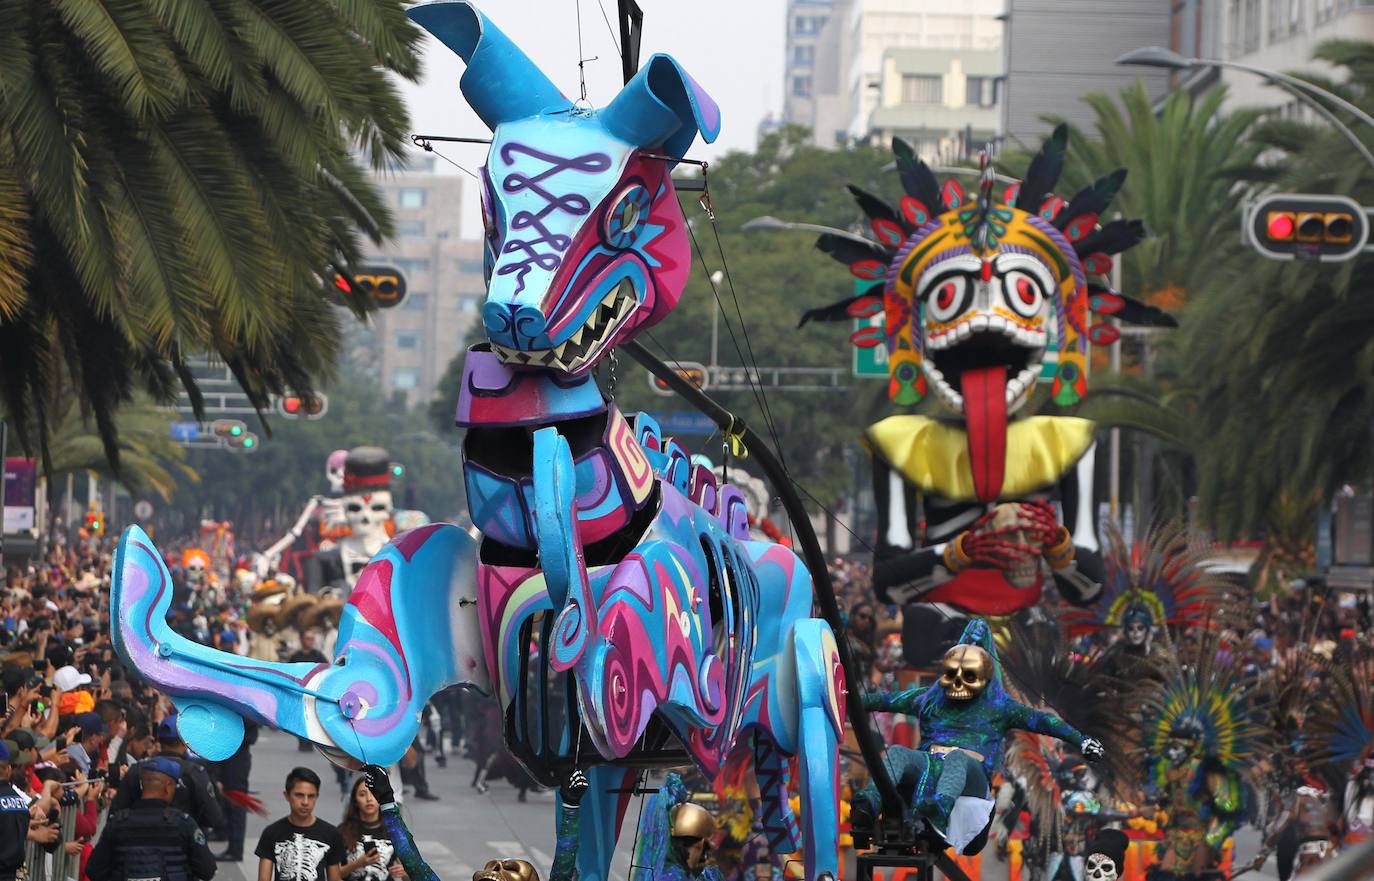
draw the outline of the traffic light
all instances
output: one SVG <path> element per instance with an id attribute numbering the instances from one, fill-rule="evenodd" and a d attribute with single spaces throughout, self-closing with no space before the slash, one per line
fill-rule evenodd
<path id="1" fill-rule="evenodd" d="M 297 394 L 293 393 L 282 396 L 278 401 L 278 410 L 284 417 L 291 418 L 319 419 L 327 413 L 328 407 L 328 401 L 327 396 L 318 393 L 306 394 Z"/>
<path id="2" fill-rule="evenodd" d="M 356 294 L 366 298 L 374 308 L 392 308 L 399 305 L 404 301 L 407 290 L 405 277 L 397 268 L 389 266 L 363 266 L 354 270 L 347 276 L 340 274 L 335 277 L 335 287 L 344 294 Z"/>
<path id="3" fill-rule="evenodd" d="M 1341 196 L 1305 194 L 1275 194 L 1261 199 L 1249 207 L 1244 230 L 1247 243 L 1262 255 L 1277 260 L 1310 260 L 1324 262 L 1340 262 L 1354 258 L 1364 249 L 1369 237 L 1369 221 L 1364 208 L 1352 199 Z"/>
<path id="4" fill-rule="evenodd" d="M 89 534 L 99 536 L 103 536 L 105 531 L 105 519 L 102 511 L 90 511 L 86 513 L 85 522 L 86 529 Z"/>
<path id="5" fill-rule="evenodd" d="M 229 439 L 227 445 L 232 450 L 246 452 L 255 452 L 259 445 L 259 437 L 254 433 L 250 432 L 246 432 L 242 434 Z"/>
<path id="6" fill-rule="evenodd" d="M 405 472 L 405 468 L 403 464 L 394 462 L 390 464 L 390 473 L 393 478 L 400 478 L 404 476 Z"/>
<path id="7" fill-rule="evenodd" d="M 236 439 L 244 436 L 247 432 L 247 427 L 241 420 L 229 419 L 220 419 L 212 422 L 212 430 L 215 436 L 231 442 Z"/>

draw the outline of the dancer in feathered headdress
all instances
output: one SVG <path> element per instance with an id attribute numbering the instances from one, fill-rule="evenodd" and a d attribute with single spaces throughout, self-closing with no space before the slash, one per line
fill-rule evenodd
<path id="1" fill-rule="evenodd" d="M 1221 596 L 1221 584 L 1200 567 L 1202 553 L 1190 545 L 1186 530 L 1178 523 L 1164 523 L 1154 525 L 1131 546 L 1113 523 L 1107 526 L 1105 538 L 1103 594 L 1095 606 L 1068 610 L 1065 616 L 1074 637 L 1116 630 L 1120 637 L 1109 647 L 1105 662 L 1108 673 L 1125 680 L 1150 673 L 1147 662 L 1158 654 L 1154 637 L 1167 627 L 1174 636 L 1214 615 Z"/>
<path id="2" fill-rule="evenodd" d="M 1068 859 L 1073 877 L 1082 879 L 1087 840 L 1109 821 L 1127 819 L 1134 811 L 1116 797 L 1127 780 L 1133 781 L 1131 726 L 1122 724 L 1123 708 L 1138 707 L 1144 697 L 1141 680 L 1121 680 L 1111 674 L 1102 653 L 1085 653 L 1072 648 L 1057 622 L 1043 621 L 1032 623 L 1014 623 L 1001 658 L 1010 683 L 1025 702 L 1033 706 L 1063 708 L 1065 722 L 1084 731 L 1101 731 L 1106 758 L 1098 770 L 1090 768 L 1072 748 L 1056 749 L 1043 738 L 1031 746 L 1023 742 L 1008 749 L 1007 768 L 1014 773 L 1033 776 L 1038 782 L 1027 786 L 1027 804 L 1040 839 L 1032 850 L 1042 852 L 1046 878 L 1054 877 L 1061 863 Z M 1048 773 L 1053 778 L 1052 797 L 1032 791 Z"/>
<path id="3" fill-rule="evenodd" d="M 1324 699 L 1314 706 L 1310 721 L 1312 764 L 1319 769 L 1328 771 L 1331 778 L 1344 782 L 1342 822 L 1345 843 L 1354 843 L 1374 837 L 1374 662 L 1364 657 L 1351 664 L 1332 667 L 1329 688 Z"/>
<path id="4" fill-rule="evenodd" d="M 869 427 L 863 439 L 873 458 L 880 533 L 874 568 L 875 589 L 885 602 L 942 604 L 966 614 L 1001 615 L 1037 604 L 1047 576 L 1070 602 L 1091 603 L 1100 591 L 1101 568 L 1091 514 L 1094 425 L 1087 420 L 1057 416 L 1009 417 L 1028 402 L 1041 376 L 1052 376 L 1051 398 L 1059 406 L 1075 406 L 1087 392 L 1088 345 L 1116 340 L 1116 327 L 1090 321 L 1091 312 L 1168 325 L 1169 316 L 1123 297 L 1103 282 L 1116 254 L 1136 244 L 1146 233 L 1140 221 L 1097 222 L 1126 179 L 1123 169 L 1106 175 L 1067 201 L 1051 193 L 1062 171 L 1068 131 L 1061 125 L 1033 160 L 1024 181 L 996 192 L 998 179 L 984 156 L 980 185 L 970 194 L 954 179 L 939 184 L 931 170 L 900 138 L 892 143 L 905 194 L 897 208 L 858 188 L 849 188 L 869 220 L 873 238 L 836 231 L 819 237 L 818 247 L 849 267 L 858 280 L 854 297 L 807 313 L 802 320 L 838 321 L 882 315 L 882 326 L 864 328 L 850 338 L 858 346 L 886 346 L 890 397 L 898 405 L 914 405 L 933 390 L 956 419 L 898 414 Z"/>
<path id="5" fill-rule="evenodd" d="M 1233 661 L 1223 654 L 1212 636 L 1203 631 L 1201 639 L 1182 658 L 1171 644 L 1165 658 L 1165 677 L 1145 703 L 1142 741 L 1136 756 L 1149 771 L 1148 781 L 1169 817 L 1158 849 L 1160 862 L 1151 869 L 1151 881 L 1222 878 L 1219 868 L 1224 843 L 1246 819 L 1256 762 L 1270 751 L 1269 735 L 1252 689 Z"/>

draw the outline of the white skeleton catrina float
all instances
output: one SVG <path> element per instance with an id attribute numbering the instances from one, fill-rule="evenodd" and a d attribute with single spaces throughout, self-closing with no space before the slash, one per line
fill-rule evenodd
<path id="1" fill-rule="evenodd" d="M 342 485 L 343 495 L 338 502 L 347 531 L 330 547 L 316 555 L 320 565 L 323 584 L 351 591 L 364 567 L 394 534 L 393 516 L 394 510 L 391 492 L 391 464 L 386 450 L 378 447 L 363 446 L 349 451 L 344 459 Z"/>

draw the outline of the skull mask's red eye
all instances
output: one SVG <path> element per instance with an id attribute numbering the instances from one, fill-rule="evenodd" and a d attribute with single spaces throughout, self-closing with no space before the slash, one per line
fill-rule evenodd
<path id="1" fill-rule="evenodd" d="M 958 316 L 967 308 L 970 288 L 968 278 L 962 275 L 953 275 L 936 280 L 927 291 L 927 307 L 931 319 L 938 322 L 947 322 Z"/>

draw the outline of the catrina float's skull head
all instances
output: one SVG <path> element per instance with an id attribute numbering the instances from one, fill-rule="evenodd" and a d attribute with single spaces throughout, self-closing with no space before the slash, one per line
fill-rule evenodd
<path id="1" fill-rule="evenodd" d="M 393 502 L 390 490 L 391 468 L 387 451 L 377 447 L 360 447 L 349 451 L 344 464 L 343 499 L 344 515 L 353 537 L 364 541 L 377 540 L 384 543 L 389 536 L 387 531 L 393 515 Z"/>
<path id="2" fill-rule="evenodd" d="M 512 859 L 488 861 L 482 869 L 473 875 L 473 881 L 539 881 L 539 874 L 532 864 L 524 860 Z"/>
<path id="3" fill-rule="evenodd" d="M 1109 856 L 1099 853 L 1088 854 L 1085 862 L 1084 871 L 1086 881 L 1116 881 L 1119 871 L 1115 861 Z"/>
<path id="4" fill-rule="evenodd" d="M 986 689 L 993 675 L 993 662 L 991 656 L 981 647 L 968 644 L 958 644 L 949 649 L 944 656 L 942 673 L 939 679 L 939 685 L 950 700 L 966 701 L 975 699 Z"/>
<path id="5" fill-rule="evenodd" d="M 604 108 L 592 109 L 573 104 L 484 14 L 463 2 L 426 2 L 408 8 L 407 14 L 468 63 L 459 85 L 464 96 L 493 134 L 481 184 L 488 290 L 481 318 L 494 352 L 506 365 L 567 375 L 583 375 L 611 347 L 661 320 L 676 304 L 691 268 L 688 235 L 669 171 L 698 135 L 714 141 L 721 121 L 717 105 L 670 56 L 656 54 Z"/>

